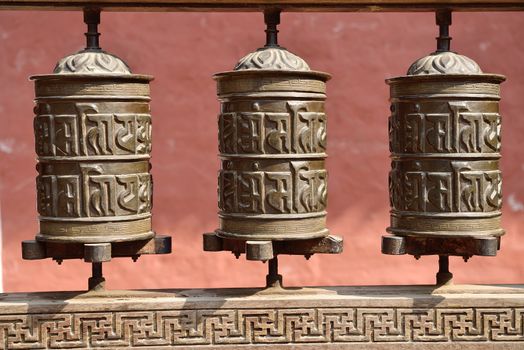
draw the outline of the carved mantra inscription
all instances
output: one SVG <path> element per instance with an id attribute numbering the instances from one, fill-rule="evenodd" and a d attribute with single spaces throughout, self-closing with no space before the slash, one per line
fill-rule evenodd
<path id="1" fill-rule="evenodd" d="M 389 187 L 391 211 L 391 226 L 387 231 L 404 235 L 416 234 L 447 235 L 450 231 L 455 235 L 501 235 L 500 220 L 502 201 L 502 178 L 499 166 L 501 139 L 500 128 L 501 118 L 498 112 L 498 102 L 494 100 L 486 100 L 460 101 L 461 96 L 457 95 L 455 100 L 432 97 L 422 99 L 394 96 L 391 108 L 392 114 L 389 119 L 390 148 L 392 153 L 392 169 L 389 175 Z"/>
<path id="2" fill-rule="evenodd" d="M 218 89 L 221 100 L 221 113 L 218 118 L 220 155 L 222 162 L 218 178 L 218 201 L 220 221 L 220 228 L 216 231 L 220 236 L 238 239 L 257 239 L 261 240 L 286 239 L 307 239 L 325 236 L 329 233 L 325 226 L 327 198 L 327 172 L 325 168 L 327 119 L 324 107 L 324 90 L 308 91 L 297 87 L 297 91 L 261 91 L 253 86 L 253 91 L 223 95 L 222 87 L 242 81 L 245 77 L 231 73 L 231 79 L 218 80 Z M 285 84 L 296 84 L 295 77 Z M 264 76 L 256 74 L 257 83 Z"/>
<path id="3" fill-rule="evenodd" d="M 324 161 L 296 161 L 286 162 L 245 161 L 241 164 L 232 160 L 225 160 L 223 168 L 229 170 L 221 170 L 219 176 L 219 209 L 225 213 L 279 214 L 306 213 L 321 212 L 325 210 L 327 202 L 327 172 L 324 168 Z M 243 168 L 252 169 L 252 171 L 243 170 Z"/>
<path id="4" fill-rule="evenodd" d="M 100 107 L 93 103 L 74 103 L 75 114 L 56 114 L 51 112 L 52 106 L 46 103 L 40 103 L 36 109 L 37 115 L 34 121 L 34 125 L 36 140 L 36 151 L 39 157 L 68 157 L 93 156 L 143 155 L 148 157 L 151 150 L 151 116 L 147 113 L 99 113 Z M 138 104 L 137 109 L 145 107 Z"/>
<path id="5" fill-rule="evenodd" d="M 392 169 L 389 177 L 391 206 L 395 210 L 434 213 L 469 212 L 491 212 L 500 210 L 502 202 L 502 180 L 497 160 L 500 156 L 500 115 L 496 112 L 498 105 L 494 102 L 465 102 L 459 101 L 439 102 L 431 101 L 422 103 L 401 102 L 393 103 L 390 121 L 390 143 L 393 154 Z M 441 157 L 430 157 L 440 154 L 448 154 Z"/>
<path id="6" fill-rule="evenodd" d="M 343 308 L 227 309 L 132 311 L 0 315 L 0 349 L 62 349 L 167 347 L 178 346 L 185 348 L 192 345 L 212 345 L 216 346 L 238 344 L 288 344 L 401 343 L 416 342 L 422 344 L 445 342 L 476 342 L 491 343 L 524 341 L 524 309 L 508 307 L 486 308 Z"/>
<path id="7" fill-rule="evenodd" d="M 423 168 L 435 168 L 435 161 L 397 161 L 393 161 L 389 178 L 391 207 L 396 210 L 406 211 L 450 213 L 455 212 L 492 212 L 501 210 L 502 200 L 501 188 L 502 184 L 501 172 L 497 170 L 486 170 L 492 168 L 498 168 L 498 161 L 478 161 L 474 162 L 454 161 L 450 162 L 450 167 L 443 163 L 440 170 L 427 171 Z"/>
<path id="8" fill-rule="evenodd" d="M 223 155 L 246 154 L 295 154 L 324 153 L 326 148 L 326 116 L 323 112 L 323 102 L 285 102 L 285 112 L 234 112 L 224 113 L 219 116 L 219 150 Z M 260 109 L 259 104 L 255 103 L 253 109 Z"/>
<path id="9" fill-rule="evenodd" d="M 219 140 L 220 150 L 223 160 L 219 178 L 219 207 L 223 216 L 230 214 L 297 214 L 322 212 L 326 209 L 327 195 L 327 173 L 324 166 L 326 139 L 326 118 L 323 101 L 308 101 L 262 102 L 248 103 L 239 102 L 224 104 L 224 110 L 252 108 L 256 112 L 229 112 L 219 115 Z M 313 159 L 299 159 L 312 154 Z M 280 112 L 267 112 L 273 109 Z M 254 159 L 243 158 L 249 156 Z"/>
<path id="10" fill-rule="evenodd" d="M 40 92 L 47 93 L 37 97 L 34 122 L 35 146 L 38 157 L 37 205 L 40 216 L 40 232 L 36 238 L 43 240 L 82 243 L 124 241 L 146 239 L 154 236 L 151 227 L 152 191 L 152 180 L 149 161 L 151 149 L 151 118 L 148 100 L 145 96 L 126 95 L 128 86 L 125 82 L 111 84 L 111 91 L 102 89 L 108 81 L 89 82 L 81 78 L 43 80 L 37 79 L 37 96 Z M 88 85 L 104 90 L 96 97 L 85 97 Z M 141 89 L 148 89 L 148 80 L 138 84 Z M 55 93 L 49 96 L 49 88 L 57 87 Z M 72 86 L 77 88 L 67 90 Z"/>
<path id="11" fill-rule="evenodd" d="M 500 116 L 497 111 L 498 105 L 494 102 L 470 102 L 453 101 L 445 103 L 440 102 L 412 103 L 403 102 L 391 104 L 392 115 L 389 120 L 390 148 L 392 153 L 411 153 L 415 154 L 428 153 L 492 153 L 499 157 L 501 136 L 500 131 Z"/>
<path id="12" fill-rule="evenodd" d="M 38 168 L 43 168 L 42 175 L 37 177 L 38 211 L 40 215 L 49 219 L 56 217 L 85 217 L 83 218 L 142 214 L 151 212 L 152 202 L 152 184 L 151 175 L 147 172 L 149 167 L 148 162 L 142 162 L 141 167 L 144 172 L 121 174 L 112 174 L 108 171 L 117 172 L 124 169 L 119 169 L 106 164 L 78 164 L 79 175 L 70 175 L 52 174 L 57 168 L 61 171 L 60 167 L 49 164 L 40 164 Z"/>

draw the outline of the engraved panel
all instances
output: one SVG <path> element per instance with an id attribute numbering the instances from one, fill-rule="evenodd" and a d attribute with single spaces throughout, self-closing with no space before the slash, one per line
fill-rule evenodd
<path id="1" fill-rule="evenodd" d="M 152 181 L 148 159 L 150 158 L 152 129 L 149 102 L 149 76 L 112 77 L 93 76 L 89 80 L 81 76 L 35 76 L 37 101 L 34 111 L 35 148 L 38 158 L 36 185 L 37 189 L 37 208 L 40 215 L 40 231 L 36 239 L 46 241 L 76 243 L 110 242 L 148 239 L 154 235 L 151 229 Z"/>
<path id="2" fill-rule="evenodd" d="M 451 161 L 448 166 L 428 161 L 393 161 L 389 179 L 390 185 L 390 202 L 393 209 L 403 211 L 443 213 L 490 212 L 500 211 L 502 203 L 502 177 L 497 164 L 491 161 L 475 162 Z"/>
<path id="3" fill-rule="evenodd" d="M 251 72 L 255 74 L 250 76 L 244 72 L 242 74 L 236 75 L 234 79 L 222 79 L 228 73 L 215 75 L 215 77 L 219 82 L 217 88 L 219 95 L 236 94 L 241 94 L 247 92 L 269 92 L 277 94 L 284 92 L 303 92 L 319 94 L 325 94 L 326 86 L 327 75 L 319 74 L 315 77 L 311 76 L 307 77 L 302 73 L 292 74 L 280 71 L 276 73 L 267 73 L 263 75 L 257 73 L 261 72 Z"/>
<path id="4" fill-rule="evenodd" d="M 255 111 L 251 112 L 227 112 L 219 115 L 219 149 L 221 153 L 228 156 L 238 154 L 293 154 L 324 153 L 326 149 L 326 116 L 323 110 L 323 104 L 316 101 L 307 101 L 301 102 L 289 101 L 285 103 L 284 112 Z M 255 110 L 260 107 L 256 102 Z"/>
<path id="5" fill-rule="evenodd" d="M 35 118 L 34 125 L 36 144 L 36 152 L 41 157 L 111 156 L 122 155 L 148 155 L 151 151 L 151 136 L 152 128 L 150 115 L 141 113 L 99 113 L 100 107 L 93 103 L 78 103 L 74 104 L 77 114 L 53 114 L 51 104 L 41 103 L 35 110 L 37 114 Z"/>
<path id="6" fill-rule="evenodd" d="M 42 217 L 94 217 L 134 215 L 150 212 L 152 204 L 151 196 L 152 190 L 151 175 L 147 172 L 115 174 L 107 174 L 108 166 L 103 166 L 99 164 L 79 164 L 79 173 L 74 175 L 65 175 L 57 172 L 62 169 L 47 163 L 37 178 L 38 211 Z"/>
<path id="7" fill-rule="evenodd" d="M 467 102 L 451 101 L 446 103 L 426 102 L 399 102 L 392 105 L 392 114 L 390 118 L 390 145 L 393 153 L 407 153 L 411 154 L 422 153 L 489 153 L 497 155 L 500 150 L 500 116 L 497 111 L 495 102 Z"/>
<path id="8" fill-rule="evenodd" d="M 20 314 L 16 315 L 5 314 L 0 316 L 0 349 L 80 349 L 103 348 L 113 349 L 124 348 L 165 348 L 204 345 L 217 347 L 231 345 L 293 344 L 297 346 L 309 344 L 343 344 L 376 343 L 390 344 L 417 343 L 422 347 L 426 344 L 451 343 L 466 347 L 472 343 L 499 344 L 524 341 L 524 309 L 516 307 L 438 308 L 364 307 L 293 307 L 280 309 L 264 307 L 249 309 L 164 309 L 159 310 Z"/>
<path id="9" fill-rule="evenodd" d="M 323 167 L 324 161 L 288 161 L 271 164 L 263 161 L 255 161 L 248 163 L 242 163 L 231 160 L 225 160 L 223 168 L 227 169 L 219 172 L 219 206 L 223 213 L 276 214 L 311 213 L 324 211 L 327 204 L 327 172 Z"/>
<path id="10" fill-rule="evenodd" d="M 330 233 L 325 227 L 325 220 L 327 200 L 327 172 L 325 168 L 327 119 L 324 103 L 325 97 L 324 92 L 326 75 L 312 72 L 306 73 L 283 71 L 277 77 L 273 71 L 248 71 L 223 73 L 215 76 L 218 81 L 218 92 L 222 110 L 218 118 L 219 151 L 222 163 L 218 178 L 218 199 L 220 226 L 216 233 L 223 238 L 267 240 L 308 239 L 326 236 Z"/>
<path id="11" fill-rule="evenodd" d="M 473 238 L 469 243 L 478 242 L 479 237 L 501 236 L 504 232 L 500 225 L 502 198 L 502 177 L 499 166 L 501 142 L 501 117 L 499 113 L 499 84 L 504 77 L 488 75 L 463 76 L 450 74 L 409 77 L 387 80 L 391 87 L 391 114 L 389 118 L 389 132 L 392 167 L 389 177 L 389 188 L 391 211 L 391 226 L 386 231 L 397 235 L 419 237 Z M 451 242 L 437 249 L 452 255 L 463 255 L 470 248 L 458 247 Z M 420 250 L 432 255 L 436 248 L 429 244 Z M 472 254 L 477 254 L 478 250 L 471 248 Z"/>

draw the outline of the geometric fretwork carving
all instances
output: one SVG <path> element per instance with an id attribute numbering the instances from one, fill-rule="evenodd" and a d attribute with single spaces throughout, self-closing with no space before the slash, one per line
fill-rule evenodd
<path id="1" fill-rule="evenodd" d="M 524 341 L 524 308 L 501 307 L 497 308 L 343 308 L 223 309 L 94 312 L 57 313 L 53 314 L 0 315 L 0 349 L 32 349 L 95 348 L 160 347 L 200 345 L 260 344 L 353 343 L 412 342 L 489 342 Z"/>

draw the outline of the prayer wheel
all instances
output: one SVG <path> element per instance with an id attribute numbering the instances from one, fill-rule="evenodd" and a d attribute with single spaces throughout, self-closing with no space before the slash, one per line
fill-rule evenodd
<path id="1" fill-rule="evenodd" d="M 391 210 L 391 226 L 386 230 L 395 237 L 385 236 L 383 242 L 383 253 L 394 254 L 397 247 L 391 243 L 397 237 L 409 238 L 405 249 L 415 255 L 433 254 L 470 256 L 475 255 L 494 255 L 499 246 L 498 239 L 504 232 L 500 225 L 502 198 L 501 188 L 502 180 L 499 165 L 501 141 L 500 133 L 501 117 L 499 113 L 500 85 L 505 79 L 502 75 L 484 74 L 476 63 L 468 57 L 449 51 L 449 38 L 446 25 L 441 33 L 437 52 L 416 61 L 409 69 L 406 76 L 388 79 L 391 96 L 391 115 L 389 121 L 389 131 L 392 169 L 389 176 L 389 186 Z"/>
<path id="2" fill-rule="evenodd" d="M 241 59 L 233 71 L 215 74 L 221 109 L 218 119 L 221 166 L 218 184 L 220 227 L 216 231 L 217 235 L 224 238 L 250 240 L 299 240 L 325 237 L 330 234 L 326 227 L 327 173 L 325 168 L 326 148 L 326 117 L 324 103 L 326 96 L 326 82 L 329 78 L 329 74 L 312 71 L 304 60 L 276 44 L 269 31 L 267 45 Z"/>
<path id="3" fill-rule="evenodd" d="M 87 32 L 88 46 L 84 51 L 65 57 L 57 63 L 53 74 L 31 76 L 35 83 L 36 101 L 34 127 L 38 160 L 37 198 L 40 226 L 37 240 L 46 242 L 89 243 L 135 241 L 152 238 L 154 234 L 151 227 L 152 179 L 150 174 L 151 124 L 149 88 L 150 76 L 132 74 L 128 66 L 119 58 L 103 51 L 98 46 L 98 32 Z"/>
<path id="4" fill-rule="evenodd" d="M 59 60 L 52 74 L 34 76 L 36 100 L 34 124 L 35 146 L 38 159 L 36 185 L 40 229 L 35 240 L 22 241 L 22 257 L 27 260 L 53 259 L 59 264 L 68 259 L 82 259 L 92 265 L 92 275 L 88 281 L 88 289 L 92 291 L 105 290 L 105 279 L 103 275 L 103 263 L 118 257 L 130 257 L 135 261 L 142 255 L 171 253 L 171 237 L 154 234 L 151 222 L 152 196 L 152 182 L 150 161 L 152 128 L 149 101 L 151 76 L 132 74 L 128 66 L 121 59 L 102 50 L 99 45 L 100 8 L 84 8 L 84 20 L 88 28 L 86 49 Z"/>
<path id="5" fill-rule="evenodd" d="M 271 8 L 264 11 L 264 18 L 266 26 L 266 42 L 265 46 L 243 57 L 231 71 L 216 74 L 217 94 L 221 105 L 218 120 L 218 140 L 221 165 L 218 176 L 218 202 L 220 223 L 217 231 L 203 234 L 203 249 L 209 252 L 229 251 L 238 258 L 244 253 L 247 260 L 268 262 L 267 287 L 281 287 L 283 278 L 278 272 L 278 255 L 302 255 L 307 259 L 316 254 L 340 254 L 343 249 L 343 238 L 331 234 L 326 226 L 327 186 L 327 172 L 325 167 L 327 130 L 327 117 L 325 112 L 326 82 L 330 78 L 328 74 L 311 70 L 303 59 L 277 44 L 277 26 L 280 22 L 280 10 Z"/>

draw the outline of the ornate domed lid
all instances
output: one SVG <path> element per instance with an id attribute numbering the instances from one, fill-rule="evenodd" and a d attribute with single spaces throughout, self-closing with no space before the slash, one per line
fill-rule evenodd
<path id="1" fill-rule="evenodd" d="M 407 72 L 408 76 L 419 75 L 442 74 L 482 74 L 482 70 L 476 62 L 465 56 L 449 51 L 445 51 L 443 52 L 436 52 L 419 59 L 411 65 Z"/>
<path id="2" fill-rule="evenodd" d="M 72 73 L 87 74 L 131 74 L 131 71 L 128 65 L 118 57 L 101 50 L 84 50 L 77 53 L 64 57 L 59 61 L 54 69 L 53 73 L 58 74 L 68 74 Z"/>
<path id="3" fill-rule="evenodd" d="M 309 65 L 300 57 L 279 46 L 266 46 L 255 51 L 243 57 L 235 66 L 234 70 L 260 69 L 269 70 L 287 70 L 310 71 Z"/>
<path id="4" fill-rule="evenodd" d="M 81 51 L 63 58 L 56 64 L 53 74 L 69 74 L 73 73 L 80 74 L 131 74 L 131 70 L 125 62 L 116 56 L 108 53 L 104 51 L 100 48 L 98 26 L 100 22 L 100 9 L 84 9 L 84 21 L 87 25 L 86 40 L 86 48 Z"/>
<path id="5" fill-rule="evenodd" d="M 444 74 L 459 74 L 463 75 L 474 74 L 482 74 L 482 71 L 477 63 L 468 57 L 455 53 L 450 50 L 450 44 L 452 39 L 449 34 L 449 27 L 452 23 L 451 10 L 438 10 L 436 13 L 436 23 L 439 27 L 439 35 L 437 38 L 437 51 L 414 62 L 407 71 L 408 76 Z"/>
<path id="6" fill-rule="evenodd" d="M 284 48 L 278 45 L 278 31 L 277 27 L 280 22 L 280 10 L 266 10 L 264 13 L 264 19 L 266 26 L 266 41 L 265 46 L 245 56 L 238 62 L 234 68 L 235 71 L 248 70 L 276 70 L 299 71 L 311 71 L 310 67 L 303 59 Z"/>

